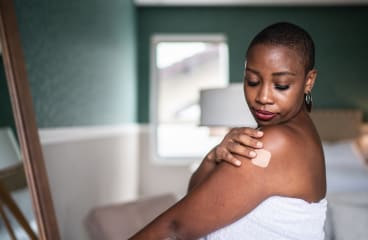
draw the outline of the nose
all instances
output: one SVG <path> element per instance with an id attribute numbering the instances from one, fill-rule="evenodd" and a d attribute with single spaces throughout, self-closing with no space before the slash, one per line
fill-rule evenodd
<path id="1" fill-rule="evenodd" d="M 268 86 L 264 84 L 259 88 L 259 90 L 256 97 L 256 101 L 261 104 L 264 105 L 268 104 L 272 104 L 273 103 L 272 96 L 272 91 L 269 86 Z"/>

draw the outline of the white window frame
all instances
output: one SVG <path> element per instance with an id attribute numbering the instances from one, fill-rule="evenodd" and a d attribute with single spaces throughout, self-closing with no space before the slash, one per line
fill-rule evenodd
<path id="1" fill-rule="evenodd" d="M 187 165 L 199 160 L 205 156 L 187 157 L 170 157 L 160 156 L 158 153 L 157 139 L 158 113 L 158 91 L 159 83 L 156 58 L 156 48 L 158 43 L 163 42 L 200 42 L 227 43 L 227 39 L 225 35 L 221 33 L 211 34 L 193 34 L 190 33 L 186 34 L 155 34 L 151 36 L 150 43 L 150 114 L 150 135 L 151 151 L 153 158 L 154 163 L 166 165 Z M 229 84 L 229 63 L 228 48 L 224 53 L 224 69 L 223 73 L 225 81 Z"/>

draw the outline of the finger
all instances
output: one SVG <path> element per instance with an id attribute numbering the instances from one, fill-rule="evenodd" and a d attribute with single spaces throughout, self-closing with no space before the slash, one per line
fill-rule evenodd
<path id="1" fill-rule="evenodd" d="M 246 158 L 251 159 L 257 156 L 256 152 L 251 148 L 245 146 L 235 142 L 228 144 L 228 149 L 230 153 L 238 155 Z"/>
<path id="2" fill-rule="evenodd" d="M 254 158 L 251 158 L 235 154 L 236 153 L 232 153 L 235 158 L 239 160 L 243 163 L 245 161 L 249 161 L 253 159 Z"/>
<path id="3" fill-rule="evenodd" d="M 240 144 L 241 143 L 246 146 L 254 148 L 261 148 L 263 147 L 263 143 L 259 140 L 252 138 L 249 137 L 245 135 L 241 135 L 239 136 L 240 140 Z"/>
<path id="4" fill-rule="evenodd" d="M 223 157 L 223 161 L 225 161 L 232 164 L 236 166 L 240 166 L 241 165 L 241 161 L 233 156 L 230 152 L 227 152 L 224 158 Z"/>
<path id="5" fill-rule="evenodd" d="M 218 163 L 222 161 L 223 161 L 227 162 L 236 166 L 240 166 L 241 165 L 241 161 L 233 156 L 227 149 L 228 148 L 222 147 L 224 146 L 219 146 L 216 150 L 217 159 L 215 161 Z"/>
<path id="6" fill-rule="evenodd" d="M 258 129 L 254 129 L 246 127 L 242 128 L 241 131 L 242 133 L 252 137 L 259 138 L 263 136 L 263 131 L 262 131 Z"/>
<path id="7" fill-rule="evenodd" d="M 233 136 L 233 141 L 243 145 L 249 147 L 253 148 L 258 149 L 263 147 L 263 143 L 262 142 L 247 135 L 243 134 L 240 134 Z"/>

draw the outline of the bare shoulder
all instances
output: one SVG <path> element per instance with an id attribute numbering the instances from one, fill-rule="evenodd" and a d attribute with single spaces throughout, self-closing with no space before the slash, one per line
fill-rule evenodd
<path id="1" fill-rule="evenodd" d="M 262 140 L 264 144 L 264 149 L 269 152 L 271 156 L 268 173 L 272 179 L 270 188 L 275 190 L 274 194 L 301 198 L 307 201 L 316 201 L 324 197 L 325 189 L 325 174 L 323 154 L 320 145 L 319 140 L 314 138 L 308 131 L 302 128 L 294 128 L 287 125 L 275 125 L 263 129 L 265 134 Z"/>
<path id="2" fill-rule="evenodd" d="M 286 161 L 289 163 L 293 162 L 290 157 L 300 154 L 304 150 L 303 146 L 306 142 L 301 135 L 300 131 L 294 128 L 283 125 L 274 125 L 276 126 L 271 126 L 263 128 L 264 136 L 262 139 L 265 148 L 272 153 L 273 159 L 277 158 L 279 162 L 282 161 Z"/>

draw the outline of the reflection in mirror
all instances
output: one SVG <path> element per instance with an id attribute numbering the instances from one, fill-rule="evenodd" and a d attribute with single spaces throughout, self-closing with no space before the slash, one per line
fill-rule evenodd
<path id="1" fill-rule="evenodd" d="M 6 184 L 1 188 L 0 209 L 0 218 L 4 220 L 0 224 L 0 231 L 2 226 L 8 233 L 10 239 L 17 239 L 16 231 L 11 229 L 17 225 L 27 233 L 23 235 L 29 235 L 24 239 L 59 240 L 59 235 L 52 200 L 48 183 L 48 179 L 43 158 L 36 125 L 26 70 L 18 31 L 18 27 L 14 6 L 12 0 L 0 0 L 0 37 L 2 48 L 2 52 L 3 68 L 5 71 L 7 86 L 4 83 L 3 89 L 5 93 L 9 92 L 12 111 L 7 112 L 15 118 L 4 125 L 9 138 L 9 127 L 16 137 L 17 141 L 11 139 L 9 144 L 18 143 L 21 154 L 22 161 L 15 155 L 15 165 L 13 169 L 16 174 L 12 176 L 26 176 L 27 188 L 22 177 L 14 177 L 20 181 L 18 188 L 14 186 L 17 184 Z M 32 215 L 32 210 L 23 210 L 20 202 L 18 204 L 16 195 L 21 195 L 16 191 L 24 189 L 24 195 L 30 195 L 32 204 L 29 204 L 29 199 L 23 201 L 28 201 L 28 206 L 32 205 L 34 217 Z M 38 237 L 35 236 L 35 224 L 26 220 L 29 219 L 36 219 Z M 12 169 L 10 166 L 5 169 Z M 4 116 L 3 111 L 0 116 Z M 27 198 L 20 197 L 22 200 Z M 14 151 L 16 155 L 17 150 Z"/>
<path id="2" fill-rule="evenodd" d="M 13 116 L 3 63 L 2 56 L 0 56 L 0 129 L 0 240 L 15 239 L 37 239 L 37 224 L 34 216 L 31 199 L 26 179 L 18 143 L 16 129 Z"/>

